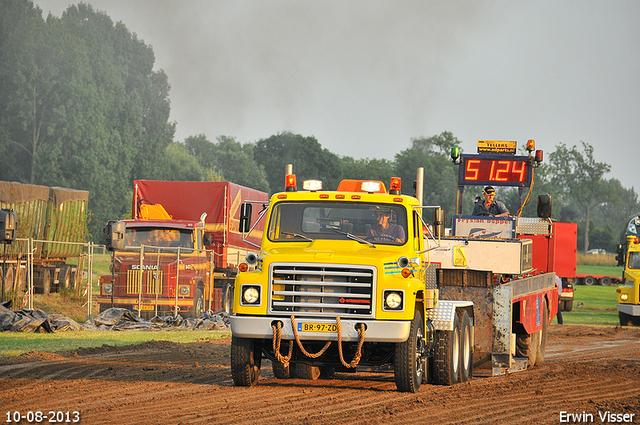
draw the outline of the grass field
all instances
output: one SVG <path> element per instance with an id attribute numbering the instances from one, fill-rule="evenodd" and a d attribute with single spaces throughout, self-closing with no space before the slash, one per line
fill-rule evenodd
<path id="1" fill-rule="evenodd" d="M 590 286 L 578 285 L 574 287 L 574 302 L 572 312 L 562 312 L 563 318 L 565 324 L 594 325 L 619 325 L 617 309 L 617 299 L 616 286 Z"/>

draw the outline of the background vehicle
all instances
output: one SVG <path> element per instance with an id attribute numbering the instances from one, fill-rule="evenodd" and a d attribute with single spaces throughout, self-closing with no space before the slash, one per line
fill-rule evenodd
<path id="1" fill-rule="evenodd" d="M 82 256 L 87 236 L 87 207 L 89 192 L 85 191 L 0 181 L 0 208 L 16 210 L 17 224 L 16 240 L 11 244 L 5 246 L 6 251 L 0 252 L 4 260 L 5 280 L 5 291 L 23 291 L 27 289 L 28 268 L 28 252 L 33 251 L 33 276 L 34 292 L 48 294 L 74 285 L 78 277 L 78 264 L 70 264 L 68 260 Z"/>
<path id="2" fill-rule="evenodd" d="M 298 192 L 294 176 L 287 176 L 287 191 L 272 196 L 265 216 L 266 228 L 259 253 L 247 255 L 247 264 L 255 265 L 255 270 L 241 273 L 236 277 L 236 293 L 231 323 L 232 335 L 231 362 L 234 384 L 246 386 L 255 385 L 259 376 L 262 357 L 271 360 L 276 378 L 333 376 L 336 371 L 351 372 L 361 369 L 393 368 L 396 385 L 399 391 L 415 392 L 423 382 L 451 385 L 469 379 L 475 370 L 492 375 L 523 370 L 544 360 L 547 326 L 557 311 L 558 296 L 554 273 L 534 270 L 535 251 L 543 245 L 530 238 L 484 238 L 456 235 L 444 238 L 444 213 L 439 207 L 422 207 L 422 179 L 419 171 L 415 196 L 401 195 L 400 179 L 393 178 L 388 192 L 382 182 L 349 180 L 340 184 L 337 191 L 323 191 L 319 182 L 304 182 L 304 192 Z M 390 210 L 389 223 L 403 228 L 405 237 L 372 239 L 370 229 L 376 225 L 377 210 Z M 533 219 L 548 239 L 553 239 L 547 219 Z M 480 217 L 474 224 L 487 227 L 495 224 L 494 218 Z M 526 156 L 521 173 L 529 173 L 536 162 Z M 423 218 L 424 210 L 433 210 L 433 220 L 427 224 Z"/>
<path id="3" fill-rule="evenodd" d="M 141 316 L 180 314 L 197 317 L 205 310 L 230 310 L 234 279 L 240 260 L 251 248 L 238 231 L 240 205 L 247 201 L 263 202 L 268 198 L 265 193 L 228 182 L 199 182 L 135 180 L 132 213 L 133 219 L 109 223 L 106 229 L 107 246 L 113 251 L 112 274 L 100 277 L 101 287 L 98 303 L 101 311 L 113 306 L 137 310 Z M 250 238 L 249 242 L 259 242 L 259 237 Z M 262 233 L 259 226 L 255 234 Z"/>
<path id="4" fill-rule="evenodd" d="M 627 235 L 626 251 L 619 253 L 624 268 L 622 286 L 617 287 L 618 299 L 617 308 L 621 327 L 631 325 L 640 326 L 640 242 L 638 236 Z"/>

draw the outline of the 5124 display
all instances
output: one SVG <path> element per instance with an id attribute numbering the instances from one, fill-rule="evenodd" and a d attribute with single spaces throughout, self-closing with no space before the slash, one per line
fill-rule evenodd
<path id="1" fill-rule="evenodd" d="M 529 186 L 531 182 L 532 172 L 531 161 L 529 157 L 523 156 L 489 155 L 469 155 L 461 154 L 460 159 L 461 165 L 459 169 L 459 185 L 488 185 Z"/>

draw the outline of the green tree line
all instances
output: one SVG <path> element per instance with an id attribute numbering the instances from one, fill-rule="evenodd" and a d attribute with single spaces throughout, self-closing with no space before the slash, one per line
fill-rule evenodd
<path id="1" fill-rule="evenodd" d="M 412 195 L 417 167 L 425 167 L 423 204 L 444 206 L 449 221 L 456 208 L 458 167 L 451 162 L 449 151 L 461 142 L 449 132 L 412 139 L 409 147 L 395 154 L 393 159 L 357 159 L 332 153 L 313 137 L 284 132 L 243 144 L 231 136 L 218 136 L 214 141 L 201 134 L 190 136 L 183 141 L 174 140 L 175 123 L 170 122 L 169 78 L 163 70 L 154 70 L 154 51 L 120 22 L 114 23 L 106 13 L 94 11 L 89 4 L 70 5 L 60 18 L 50 15 L 44 18 L 41 10 L 28 0 L 0 0 L 0 180 L 89 190 L 91 218 L 89 229 L 94 242 L 101 242 L 103 225 L 109 220 L 126 217 L 130 212 L 132 187 L 134 179 L 209 181 L 226 180 L 270 193 L 283 190 L 285 164 L 293 164 L 299 182 L 310 178 L 323 180 L 325 189 L 334 190 L 342 178 L 377 179 L 388 185 L 392 176 L 402 177 L 402 193 Z M 613 251 L 629 219 L 640 212 L 638 197 L 633 188 L 624 188 L 617 179 L 604 179 L 611 166 L 595 161 L 593 149 L 587 142 L 578 147 L 559 144 L 536 171 L 536 178 L 522 216 L 536 216 L 536 197 L 543 193 L 552 195 L 554 219 L 579 223 L 580 249 L 601 248 Z M 498 195 L 513 213 L 520 208 L 520 197 L 514 189 L 498 189 Z M 462 213 L 469 214 L 481 188 L 466 189 Z"/>

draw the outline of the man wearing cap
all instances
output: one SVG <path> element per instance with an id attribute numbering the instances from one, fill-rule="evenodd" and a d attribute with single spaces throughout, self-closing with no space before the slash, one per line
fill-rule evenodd
<path id="1" fill-rule="evenodd" d="M 388 223 L 391 216 L 391 211 L 388 209 L 383 209 L 379 208 L 375 211 L 376 217 L 376 224 L 370 228 L 366 237 L 367 240 L 371 240 L 375 242 L 381 242 L 390 241 L 403 243 L 405 239 L 405 232 L 403 227 L 397 224 Z"/>
<path id="2" fill-rule="evenodd" d="M 484 200 L 480 200 L 475 204 L 472 215 L 477 216 L 483 216 L 502 217 L 511 215 L 503 203 L 494 199 L 495 197 L 495 189 L 491 186 L 486 186 L 483 191 Z"/>

